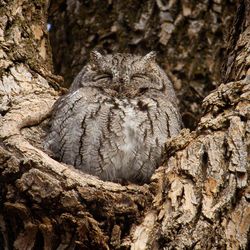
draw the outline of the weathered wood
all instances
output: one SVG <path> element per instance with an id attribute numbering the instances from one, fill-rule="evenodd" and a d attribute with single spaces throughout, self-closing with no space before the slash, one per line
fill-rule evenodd
<path id="1" fill-rule="evenodd" d="M 250 208 L 249 203 L 249 174 L 250 94 L 249 57 L 249 23 L 246 18 L 250 16 L 248 1 L 241 1 L 235 20 L 242 19 L 241 24 L 236 21 L 234 27 L 243 27 L 238 35 L 231 34 L 234 43 L 229 42 L 228 52 L 236 54 L 233 65 L 225 68 L 231 82 L 221 85 L 204 99 L 202 104 L 203 116 L 194 132 L 184 129 L 179 136 L 166 142 L 166 156 L 161 167 L 157 169 L 148 185 L 122 185 L 109 182 L 104 182 L 93 176 L 86 175 L 71 167 L 53 160 L 42 148 L 41 144 L 45 131 L 41 127 L 46 127 L 51 108 L 60 93 L 57 89 L 61 79 L 51 73 L 51 62 L 45 26 L 48 1 L 27 1 L 9 0 L 0 3 L 0 109 L 0 249 L 179 249 L 246 249 L 249 242 Z M 186 7 L 185 14 L 190 10 Z"/>

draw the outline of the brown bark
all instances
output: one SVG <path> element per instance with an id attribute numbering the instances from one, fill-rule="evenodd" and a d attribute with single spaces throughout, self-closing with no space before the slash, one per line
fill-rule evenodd
<path id="1" fill-rule="evenodd" d="M 0 134 L 0 249 L 172 249 L 246 249 L 249 242 L 250 207 L 249 202 L 249 134 L 250 130 L 249 115 L 250 109 L 249 42 L 250 30 L 249 26 L 250 6 L 248 1 L 240 1 L 230 37 L 222 76 L 224 83 L 204 99 L 202 106 L 204 112 L 195 131 L 183 130 L 180 135 L 166 142 L 166 158 L 163 165 L 154 174 L 150 184 L 141 186 L 135 185 L 122 186 L 118 184 L 101 181 L 94 177 L 86 175 L 71 167 L 53 160 L 41 148 L 41 138 L 46 132 L 45 128 L 54 102 L 58 96 L 58 86 L 61 82 L 61 78 L 53 75 L 45 26 L 48 1 L 7 0 L 0 3 L 0 101 L 1 105 Z M 186 66 L 192 68 L 195 61 L 190 59 Z M 215 79 L 218 72 L 214 66 L 211 71 Z M 206 55 L 215 51 L 208 45 L 209 52 L 202 51 Z M 192 10 L 183 7 L 184 16 Z M 206 67 L 206 62 L 202 63 L 200 67 Z M 127 12 L 129 5 L 122 8 Z M 156 1 L 159 9 L 161 1 Z M 143 25 L 143 17 L 138 26 Z M 217 54 L 215 59 L 222 60 Z M 155 48 L 149 43 L 148 48 Z M 222 31 L 227 25 L 221 27 Z M 189 1 L 185 1 L 188 7 Z M 145 37 L 145 41 L 151 38 Z"/>

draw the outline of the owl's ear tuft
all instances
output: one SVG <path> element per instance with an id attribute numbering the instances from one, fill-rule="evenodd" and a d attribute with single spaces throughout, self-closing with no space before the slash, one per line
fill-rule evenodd
<path id="1" fill-rule="evenodd" d="M 157 53 L 154 51 L 152 51 L 150 52 L 143 57 L 143 60 L 146 64 L 151 62 L 155 62 Z"/>
<path id="2" fill-rule="evenodd" d="M 103 58 L 103 56 L 97 51 L 92 51 L 90 54 L 90 63 L 93 65 L 98 66 L 102 60 Z"/>

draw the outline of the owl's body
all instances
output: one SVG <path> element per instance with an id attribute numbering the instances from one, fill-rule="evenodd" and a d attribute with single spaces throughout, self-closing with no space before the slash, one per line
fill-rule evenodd
<path id="1" fill-rule="evenodd" d="M 119 181 L 128 181 L 140 183 L 147 182 L 159 163 L 163 152 L 164 144 L 167 138 L 177 135 L 181 127 L 181 121 L 176 102 L 176 97 L 172 85 L 163 71 L 154 61 L 154 55 L 150 53 L 144 57 L 125 54 L 119 54 L 103 56 L 97 52 L 93 52 L 91 61 L 76 77 L 67 95 L 63 96 L 56 102 L 51 123 L 51 130 L 46 140 L 46 145 L 61 161 L 74 166 L 87 173 L 99 176 L 102 180 Z"/>

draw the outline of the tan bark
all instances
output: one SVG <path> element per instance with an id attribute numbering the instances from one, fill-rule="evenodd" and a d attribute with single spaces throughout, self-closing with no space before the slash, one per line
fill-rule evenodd
<path id="1" fill-rule="evenodd" d="M 52 106 L 59 94 L 58 89 L 61 79 L 51 73 L 51 63 L 45 26 L 48 1 L 7 0 L 1 2 L 0 9 L 0 98 L 1 108 L 0 131 L 0 249 L 183 249 L 246 249 L 249 242 L 250 207 L 249 202 L 249 166 L 250 100 L 249 51 L 249 38 L 250 34 L 249 23 L 250 9 L 248 1 L 241 1 L 236 17 L 234 28 L 241 27 L 239 34 L 231 33 L 232 37 L 228 46 L 228 54 L 234 54 L 233 65 L 228 58 L 224 70 L 227 79 L 231 81 L 221 85 L 204 99 L 202 106 L 204 113 L 195 131 L 183 130 L 180 135 L 166 142 L 166 158 L 163 165 L 154 174 L 150 184 L 141 186 L 135 185 L 122 186 L 118 184 L 101 181 L 94 177 L 86 175 L 71 167 L 53 160 L 42 150 L 41 141 Z"/>

